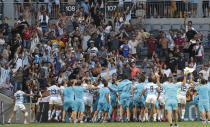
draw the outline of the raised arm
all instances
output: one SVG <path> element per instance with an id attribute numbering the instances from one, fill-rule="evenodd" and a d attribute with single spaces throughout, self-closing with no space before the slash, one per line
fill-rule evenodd
<path id="1" fill-rule="evenodd" d="M 182 83 L 182 87 L 183 86 L 186 84 L 186 80 L 187 74 L 184 74 L 184 79 Z"/>

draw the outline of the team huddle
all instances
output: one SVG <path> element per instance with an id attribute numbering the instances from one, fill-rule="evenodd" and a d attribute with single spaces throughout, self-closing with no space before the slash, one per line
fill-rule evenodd
<path id="1" fill-rule="evenodd" d="M 201 117 L 203 123 L 206 123 L 206 118 L 210 124 L 210 82 L 200 78 L 196 83 L 194 80 L 192 74 L 186 73 L 181 77 L 177 78 L 170 76 L 169 77 L 161 76 L 157 73 L 155 73 L 150 77 L 146 77 L 142 75 L 134 77 L 131 82 L 126 76 L 120 77 L 114 73 L 110 78 L 108 73 L 103 79 L 95 79 L 71 80 L 66 84 L 59 86 L 56 80 L 51 82 L 51 86 L 46 89 L 50 96 L 42 96 L 42 98 L 49 98 L 49 102 L 48 121 L 54 120 L 59 121 L 66 121 L 67 113 L 69 116 L 69 121 L 73 123 L 94 122 L 103 122 L 114 121 L 113 117 L 117 112 L 115 111 L 120 111 L 119 121 L 123 122 L 136 121 L 142 122 L 151 121 L 168 121 L 171 127 L 173 126 L 172 120 L 175 121 L 174 127 L 178 127 L 178 116 L 183 122 L 185 113 L 186 97 L 187 92 L 194 90 L 196 94 L 194 98 L 194 103 L 196 107 L 198 107 Z M 25 119 L 24 123 L 27 124 L 26 118 L 28 114 L 23 103 L 24 96 L 35 96 L 32 94 L 26 94 L 18 89 L 14 96 L 16 101 L 14 111 L 7 123 L 11 123 L 11 120 L 18 109 L 22 110 L 25 114 Z"/>

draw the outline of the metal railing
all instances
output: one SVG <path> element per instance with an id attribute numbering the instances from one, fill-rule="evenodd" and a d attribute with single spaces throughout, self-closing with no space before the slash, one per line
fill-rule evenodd
<path id="1" fill-rule="evenodd" d="M 133 4 L 136 4 L 135 5 L 132 11 L 132 17 L 135 18 L 137 17 L 137 11 L 141 10 L 140 11 L 145 13 L 145 17 L 143 18 L 183 18 L 185 13 L 186 13 L 188 17 L 199 18 L 206 17 L 210 18 L 210 0 L 197 0 L 198 2 L 199 3 L 185 2 L 190 0 L 134 0 L 134 3 L 131 2 L 121 2 L 118 0 L 107 0 L 105 4 L 102 1 L 103 6 L 99 5 L 105 14 L 106 19 L 107 18 L 111 18 L 116 16 L 120 13 L 119 12 L 123 13 L 127 8 L 127 7 L 131 8 Z M 75 2 L 68 2 L 68 0 L 63 0 L 58 4 L 50 2 L 46 3 L 42 2 L 23 3 L 17 3 L 0 0 L 0 18 L 4 16 L 5 17 L 9 17 L 12 19 L 18 18 L 21 15 L 30 16 L 31 21 L 33 21 L 38 18 L 36 17 L 43 11 L 47 11 L 48 15 L 51 19 L 55 19 L 59 18 L 59 13 L 65 11 L 68 16 L 73 14 L 74 12 L 80 8 L 80 3 L 78 0 Z M 94 6 L 95 3 L 90 3 L 89 6 Z"/>
<path id="2" fill-rule="evenodd" d="M 133 13 L 132 16 L 135 19 L 137 10 L 141 10 L 145 11 L 146 18 L 183 18 L 185 13 L 186 14 L 188 18 L 189 17 L 195 18 L 210 17 L 210 0 L 197 0 L 197 3 L 189 2 L 189 0 L 136 0 L 136 2 L 134 2 L 135 6 L 132 13 Z M 106 17 L 109 18 L 113 16 L 113 15 L 117 15 L 118 12 L 124 12 L 126 9 L 128 5 L 132 6 L 132 3 L 126 2 L 122 3 L 117 0 L 113 1 L 107 1 L 106 8 Z"/>

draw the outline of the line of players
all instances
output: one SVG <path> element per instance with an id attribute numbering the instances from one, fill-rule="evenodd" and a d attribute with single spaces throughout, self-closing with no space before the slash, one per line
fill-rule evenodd
<path id="1" fill-rule="evenodd" d="M 209 115 L 210 107 L 210 83 L 202 79 L 198 82 L 194 84 L 192 74 L 188 77 L 191 80 L 187 81 L 187 74 L 184 75 L 183 78 L 179 78 L 175 80 L 173 77 L 160 77 L 157 73 L 147 79 L 143 76 L 138 78 L 136 77 L 131 81 L 125 76 L 121 78 L 117 77 L 114 73 L 110 79 L 107 75 L 104 80 L 98 80 L 98 84 L 94 84 L 91 80 L 73 80 L 68 82 L 67 87 L 61 86 L 59 87 L 56 82 L 52 82 L 50 87 L 48 88 L 49 94 L 49 103 L 48 120 L 53 120 L 51 119 L 58 120 L 62 118 L 64 122 L 65 120 L 66 113 L 70 111 L 70 121 L 77 123 L 79 119 L 81 124 L 85 115 L 85 120 L 89 120 L 95 123 L 99 119 L 103 122 L 107 122 L 107 120 L 111 120 L 113 114 L 116 109 L 120 109 L 120 121 L 122 122 L 131 120 L 131 114 L 133 114 L 133 121 L 164 121 L 167 117 L 171 127 L 172 125 L 172 117 L 175 121 L 175 127 L 177 127 L 178 117 L 178 113 L 183 121 L 184 118 L 186 101 L 186 94 L 189 89 L 197 90 L 197 95 L 194 100 L 198 107 L 201 114 L 202 120 L 204 123 L 206 120 L 206 112 L 208 117 L 208 121 L 210 121 L 210 113 Z M 18 90 L 15 94 L 15 106 L 14 111 L 9 120 L 8 123 L 11 123 L 11 120 L 18 109 L 22 110 L 25 114 L 25 117 L 29 116 L 23 104 L 23 96 L 35 96 L 32 94 L 26 94 L 18 89 Z M 26 123 L 26 117 L 24 123 Z M 123 117 L 126 115 L 126 118 Z M 172 113 L 174 116 L 173 118 Z"/>

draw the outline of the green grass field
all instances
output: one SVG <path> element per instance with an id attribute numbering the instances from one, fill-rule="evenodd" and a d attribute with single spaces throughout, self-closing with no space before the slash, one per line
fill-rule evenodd
<path id="1" fill-rule="evenodd" d="M 136 122 L 134 123 L 87 123 L 79 124 L 62 123 L 43 123 L 37 124 L 39 123 L 33 123 L 29 125 L 17 124 L 7 125 L 5 126 L 16 127 L 24 127 L 22 126 L 29 127 L 169 127 L 169 124 L 167 122 L 155 123 L 140 123 Z M 181 122 L 177 124 L 180 126 L 178 127 L 210 127 L 210 124 L 203 124 L 200 122 Z"/>

